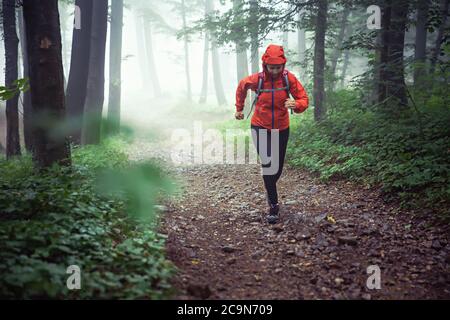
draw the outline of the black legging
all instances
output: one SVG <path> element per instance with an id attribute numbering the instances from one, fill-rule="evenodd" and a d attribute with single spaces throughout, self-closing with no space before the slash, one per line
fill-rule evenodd
<path id="1" fill-rule="evenodd" d="M 263 177 L 265 188 L 267 192 L 268 200 L 269 204 L 274 204 L 278 203 L 278 196 L 277 191 L 276 184 L 282 172 L 284 163 L 287 145 L 289 137 L 289 128 L 279 131 L 279 148 L 278 152 L 279 158 L 279 164 L 278 169 L 274 175 L 271 171 L 270 174 L 263 174 Z M 272 162 L 265 163 L 261 158 L 264 154 L 270 157 L 271 155 L 271 132 L 268 130 L 262 127 L 251 125 L 252 133 L 252 137 L 253 143 L 257 149 L 257 152 L 260 157 L 263 170 L 265 170 L 265 168 L 269 168 Z M 261 134 L 261 130 L 267 130 L 266 149 L 260 150 L 260 139 L 265 138 Z"/>

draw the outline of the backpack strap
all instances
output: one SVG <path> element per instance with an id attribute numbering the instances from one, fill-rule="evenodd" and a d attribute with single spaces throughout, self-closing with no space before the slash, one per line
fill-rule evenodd
<path id="1" fill-rule="evenodd" d="M 285 83 L 285 89 L 287 93 L 289 98 L 291 98 L 290 87 L 290 85 L 288 77 L 288 73 L 286 69 L 284 70 L 283 71 L 283 79 Z M 290 113 L 293 114 L 293 109 L 290 109 Z"/>
<path id="2" fill-rule="evenodd" d="M 259 74 L 258 72 L 258 86 L 256 91 L 256 95 L 251 107 L 251 109 L 247 116 L 247 120 L 248 118 L 252 112 L 255 105 L 262 91 L 263 92 L 265 91 L 262 89 L 264 80 L 264 72 L 260 72 Z"/>

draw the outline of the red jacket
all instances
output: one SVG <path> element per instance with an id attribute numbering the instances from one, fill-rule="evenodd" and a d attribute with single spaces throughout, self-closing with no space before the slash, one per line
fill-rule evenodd
<path id="1" fill-rule="evenodd" d="M 266 92 L 261 93 L 255 106 L 255 110 L 251 120 L 251 124 L 269 129 L 278 129 L 282 130 L 289 127 L 289 111 L 284 105 L 288 95 L 285 90 L 278 90 L 280 91 Z M 284 55 L 283 46 L 269 45 L 262 57 L 263 64 L 264 78 L 262 89 L 272 89 L 285 87 L 282 74 L 287 60 Z M 290 72 L 286 68 L 290 88 L 290 92 L 296 103 L 294 113 L 301 113 L 307 109 L 309 102 L 307 94 L 299 80 Z M 236 93 L 236 109 L 238 112 L 243 110 L 248 88 L 255 92 L 258 86 L 259 74 L 255 73 L 240 80 Z M 267 64 L 283 64 L 282 71 L 278 74 L 276 78 L 272 78 L 266 67 Z"/>

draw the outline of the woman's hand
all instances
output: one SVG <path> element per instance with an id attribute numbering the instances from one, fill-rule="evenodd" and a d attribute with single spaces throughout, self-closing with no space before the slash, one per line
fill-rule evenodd
<path id="1" fill-rule="evenodd" d="M 244 119 L 244 115 L 243 112 L 236 112 L 235 114 L 235 118 L 238 120 L 242 120 Z"/>
<path id="2" fill-rule="evenodd" d="M 296 106 L 295 100 L 291 99 L 287 98 L 289 99 L 286 99 L 285 103 L 285 107 L 289 109 L 294 109 Z"/>

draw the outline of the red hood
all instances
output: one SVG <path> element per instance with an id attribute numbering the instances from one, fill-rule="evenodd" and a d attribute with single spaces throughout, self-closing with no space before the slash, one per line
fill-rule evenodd
<path id="1" fill-rule="evenodd" d="M 285 62 L 286 64 L 287 60 L 284 54 L 284 50 L 282 46 L 270 44 L 267 48 L 265 52 L 262 57 L 262 63 L 263 69 L 267 76 L 270 76 L 266 68 L 267 63 L 268 64 L 282 64 L 283 66 L 282 71 L 284 70 Z M 281 75 L 281 71 L 280 74 L 278 75 Z"/>

